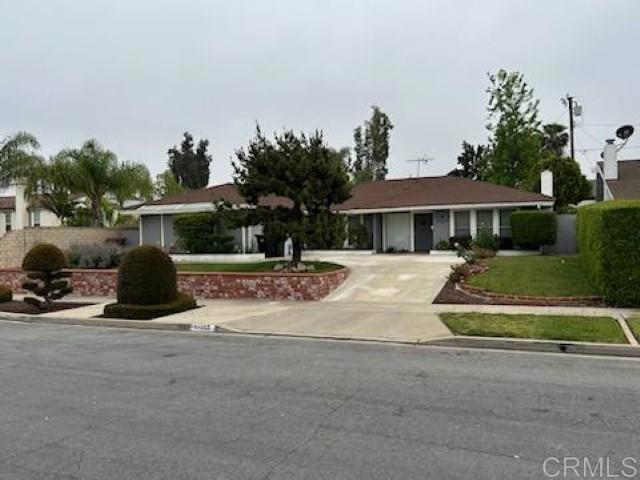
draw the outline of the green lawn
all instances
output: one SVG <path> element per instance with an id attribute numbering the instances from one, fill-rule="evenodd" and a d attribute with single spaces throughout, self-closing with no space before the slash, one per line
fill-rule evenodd
<path id="1" fill-rule="evenodd" d="M 627 323 L 637 340 L 640 342 L 640 317 L 634 317 L 626 320 Z"/>
<path id="2" fill-rule="evenodd" d="M 489 268 L 487 272 L 472 277 L 467 281 L 470 285 L 484 288 L 492 292 L 519 295 L 544 296 L 584 296 L 599 295 L 588 279 L 580 264 L 578 256 L 527 256 L 525 257 L 496 257 L 488 261 Z"/>
<path id="3" fill-rule="evenodd" d="M 625 336 L 617 321 L 610 317 L 595 317 L 535 315 L 484 314 L 478 313 L 443 313 L 439 316 L 452 332 L 459 335 L 494 337 L 505 337 L 588 342 L 617 343 L 623 344 L 627 343 Z"/>
<path id="4" fill-rule="evenodd" d="M 185 272 L 272 272 L 274 266 L 283 261 L 261 261 L 263 262 L 243 263 L 176 263 L 177 270 Z M 344 267 L 341 265 L 328 262 L 313 261 L 303 263 L 313 265 L 316 273 L 327 272 L 337 270 Z"/>

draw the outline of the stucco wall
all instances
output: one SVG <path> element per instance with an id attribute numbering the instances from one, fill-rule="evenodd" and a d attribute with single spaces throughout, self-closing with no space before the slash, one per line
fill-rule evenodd
<path id="1" fill-rule="evenodd" d="M 20 266 L 26 253 L 30 248 L 39 243 L 51 243 L 64 250 L 68 250 L 72 245 L 100 243 L 110 239 L 119 239 L 121 235 L 118 230 L 99 228 L 77 227 L 46 227 L 44 228 L 29 228 L 11 231 L 0 238 L 0 267 L 15 267 Z"/>
<path id="2" fill-rule="evenodd" d="M 411 217 L 409 213 L 403 213 L 388 213 L 384 214 L 385 249 L 392 247 L 398 250 L 411 250 L 411 226 L 410 228 Z"/>

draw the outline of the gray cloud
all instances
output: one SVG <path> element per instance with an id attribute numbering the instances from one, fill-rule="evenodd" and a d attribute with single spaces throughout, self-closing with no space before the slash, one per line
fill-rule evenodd
<path id="1" fill-rule="evenodd" d="M 570 91 L 584 104 L 584 127 L 578 130 L 579 148 L 596 148 L 613 130 L 614 126 L 589 126 L 595 123 L 640 123 L 640 102 L 637 91 L 640 68 L 635 51 L 640 44 L 639 11 L 635 0 L 509 1 L 305 0 L 260 1 L 58 0 L 0 0 L 0 59 L 0 133 L 25 129 L 37 134 L 47 155 L 94 136 L 124 159 L 142 161 L 155 173 L 165 168 L 167 148 L 179 141 L 184 129 L 212 141 L 214 157 L 212 183 L 230 180 L 232 153 L 252 137 L 256 120 L 268 131 L 288 127 L 298 130 L 323 129 L 332 146 L 352 146 L 352 129 L 367 117 L 370 104 L 382 106 L 394 123 L 389 174 L 395 177 L 412 175 L 416 166 L 405 161 L 427 153 L 436 159 L 425 172 L 442 174 L 453 168 L 462 140 L 486 142 L 486 72 L 502 68 L 521 70 L 540 98 L 544 121 L 567 121 L 559 98 Z M 640 157 L 640 150 L 629 149 L 624 155 Z M 640 146 L 640 133 L 630 146 Z"/>

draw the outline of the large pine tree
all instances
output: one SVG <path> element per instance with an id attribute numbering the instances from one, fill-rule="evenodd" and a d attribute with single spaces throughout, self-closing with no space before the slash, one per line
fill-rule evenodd
<path id="1" fill-rule="evenodd" d="M 189 132 L 185 132 L 183 140 L 179 146 L 174 146 L 168 150 L 169 159 L 168 164 L 170 170 L 179 185 L 186 189 L 196 189 L 206 187 L 209 181 L 210 167 L 212 157 L 207 151 L 209 144 L 209 140 L 201 139 L 194 151 L 195 142 L 193 137 Z"/>

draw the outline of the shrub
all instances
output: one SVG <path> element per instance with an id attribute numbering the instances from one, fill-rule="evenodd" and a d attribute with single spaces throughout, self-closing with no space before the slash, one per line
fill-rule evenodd
<path id="1" fill-rule="evenodd" d="M 37 296 L 42 297 L 43 301 L 33 297 L 26 297 L 23 301 L 42 309 L 48 309 L 52 302 L 61 298 L 73 291 L 69 280 L 71 273 L 62 270 L 68 267 L 66 256 L 59 248 L 51 244 L 40 244 L 33 247 L 27 254 L 23 260 L 22 267 L 26 272 L 27 280 L 23 283 L 22 287 Z"/>
<path id="2" fill-rule="evenodd" d="M 451 248 L 449 242 L 446 240 L 442 240 L 438 242 L 437 242 L 434 248 L 436 250 L 442 251 L 447 250 L 451 250 Z"/>
<path id="3" fill-rule="evenodd" d="M 555 213 L 551 211 L 531 210 L 516 211 L 511 214 L 511 223 L 512 237 L 514 244 L 522 248 L 529 249 L 537 249 L 543 246 L 553 245 L 556 241 L 557 226 L 557 222 Z"/>
<path id="4" fill-rule="evenodd" d="M 121 304 L 148 305 L 165 304 L 173 301 L 177 295 L 177 277 L 176 268 L 169 255 L 156 246 L 144 245 L 132 249 L 123 258 L 118 272 L 117 291 L 117 301 Z"/>
<path id="5" fill-rule="evenodd" d="M 449 274 L 448 279 L 453 283 L 458 283 L 465 278 L 468 274 L 469 270 L 466 264 L 455 264 L 451 266 L 451 270 Z"/>
<path id="6" fill-rule="evenodd" d="M 208 253 L 229 253 L 234 252 L 233 237 L 223 233 L 226 222 L 224 215 L 215 212 L 203 212 L 205 213 L 182 214 L 176 216 L 173 224 L 178 240 L 179 246 L 191 253 L 197 254 Z"/>
<path id="7" fill-rule="evenodd" d="M 0 303 L 7 302 L 11 301 L 13 299 L 11 287 L 4 285 L 0 285 Z"/>
<path id="8" fill-rule="evenodd" d="M 367 229 L 365 225 L 361 224 L 357 224 L 353 225 L 350 225 L 348 234 L 349 236 L 349 245 L 352 245 L 355 249 L 359 249 L 363 250 L 369 248 L 369 234 Z"/>
<path id="9" fill-rule="evenodd" d="M 466 263 L 473 264 L 477 262 L 478 258 L 476 254 L 472 249 L 464 247 L 460 243 L 455 245 L 456 252 L 458 257 L 463 258 Z"/>
<path id="10" fill-rule="evenodd" d="M 87 245 L 72 245 L 68 253 L 68 260 L 71 268 L 90 269 L 104 269 L 115 268 L 119 266 L 125 252 L 123 248 L 113 244 L 96 244 Z"/>
<path id="11" fill-rule="evenodd" d="M 449 238 L 449 243 L 450 249 L 455 250 L 456 248 L 456 244 L 457 244 L 465 248 L 470 248 L 472 240 L 472 236 L 453 236 Z"/>
<path id="12" fill-rule="evenodd" d="M 579 251 L 581 262 L 589 277 L 601 294 L 609 304 L 623 307 L 640 305 L 640 201 L 609 201 L 579 208 L 577 218 Z"/>
<path id="13" fill-rule="evenodd" d="M 484 259 L 491 258 L 496 256 L 496 250 L 490 249 L 482 248 L 476 245 L 471 246 L 471 250 L 476 259 Z"/>
<path id="14" fill-rule="evenodd" d="M 496 251 L 499 249 L 499 239 L 491 233 L 485 230 L 481 230 L 473 241 L 472 246 L 485 250 Z"/>
<path id="15" fill-rule="evenodd" d="M 164 304 L 150 305 L 137 305 L 114 303 L 105 306 L 104 312 L 104 316 L 114 318 L 122 318 L 142 320 L 146 320 L 162 316 L 178 313 L 192 309 L 196 307 L 196 302 L 194 298 L 189 295 L 182 293 L 178 293 L 176 297 L 173 301 Z"/>

